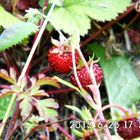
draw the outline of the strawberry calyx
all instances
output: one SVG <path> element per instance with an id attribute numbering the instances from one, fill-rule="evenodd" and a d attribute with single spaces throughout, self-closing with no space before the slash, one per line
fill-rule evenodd
<path id="1" fill-rule="evenodd" d="M 139 114 L 137 113 L 132 113 L 134 114 L 125 115 L 127 116 L 123 116 L 118 120 L 121 121 L 128 120 L 134 118 L 138 118 Z"/>
<path id="2" fill-rule="evenodd" d="M 89 61 L 87 63 L 89 67 L 92 63 L 95 64 L 99 62 L 99 59 L 95 60 L 93 60 L 94 58 L 94 56 L 90 57 L 89 56 Z M 85 67 L 85 66 L 82 60 L 80 59 L 77 66 L 77 70 L 81 69 L 81 68 Z"/>

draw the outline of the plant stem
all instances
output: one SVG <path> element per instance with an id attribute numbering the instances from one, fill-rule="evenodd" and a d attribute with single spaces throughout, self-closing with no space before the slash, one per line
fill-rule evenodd
<path id="1" fill-rule="evenodd" d="M 43 7 L 42 12 L 44 14 L 48 5 L 48 0 L 46 0 Z M 33 44 L 34 44 L 39 33 L 39 30 L 37 31 L 36 32 L 33 40 Z M 42 17 L 41 21 L 40 19 L 38 23 L 39 28 L 40 29 L 41 25 L 42 27 L 43 21 L 44 18 Z M 30 64 L 26 72 L 27 76 L 32 66 Z M 31 63 L 31 62 L 30 61 L 30 63 Z"/>
<path id="2" fill-rule="evenodd" d="M 96 80 L 95 79 L 92 75 L 90 71 L 89 67 L 86 61 L 80 48 L 80 46 L 79 46 L 76 48 L 80 56 L 80 57 L 84 64 L 88 72 L 92 82 L 92 84 L 97 86 Z"/>
<path id="3" fill-rule="evenodd" d="M 101 110 L 102 112 L 107 109 L 112 107 L 116 108 L 120 110 L 121 110 L 125 115 L 128 111 L 123 108 L 119 105 L 113 104 L 109 105 L 107 105 L 102 108 Z M 95 122 L 98 116 L 99 116 L 99 112 L 98 111 L 94 118 Z"/>
<path id="4" fill-rule="evenodd" d="M 25 76 L 26 72 L 31 61 L 35 51 L 38 45 L 43 33 L 48 22 L 49 18 L 52 13 L 55 6 L 55 0 L 54 2 L 48 13 L 48 14 L 39 32 L 35 42 L 33 45 L 32 49 L 28 57 L 24 67 L 22 71 L 20 76 L 19 77 L 17 85 L 21 85 L 20 84 L 21 79 Z M 2 133 L 8 118 L 11 110 L 15 102 L 16 97 L 16 93 L 15 95 L 14 93 L 11 99 L 10 103 L 6 112 L 4 118 L 2 122 L 2 125 L 0 129 L 0 138 L 2 134 Z"/>
<path id="5" fill-rule="evenodd" d="M 63 129 L 65 128 L 62 128 L 58 123 L 58 126 L 57 126 L 60 131 L 70 140 L 76 140 L 70 136 L 66 130 Z"/>
<path id="6" fill-rule="evenodd" d="M 128 111 L 124 109 L 120 106 L 115 104 L 111 104 L 113 105 L 108 105 L 104 106 L 101 110 L 98 110 L 96 115 L 95 116 L 93 120 L 93 123 L 95 123 L 97 119 L 98 115 L 100 117 L 101 121 L 104 121 L 105 119 L 103 115 L 103 111 L 111 107 L 112 107 L 116 108 L 120 110 L 121 110 L 125 115 L 127 111 L 128 113 Z M 107 135 L 107 138 L 110 140 L 112 139 L 110 134 L 109 129 L 104 129 Z"/>
<path id="7" fill-rule="evenodd" d="M 67 89 L 62 89 L 49 91 L 47 93 L 50 95 L 59 94 L 62 93 L 60 94 L 68 93 L 74 91 L 74 89 L 70 88 L 65 88 Z"/>
<path id="8" fill-rule="evenodd" d="M 43 14 L 44 14 L 47 8 L 48 4 L 48 0 L 46 0 L 43 6 L 43 11 L 42 9 Z"/>
<path id="9" fill-rule="evenodd" d="M 10 62 L 7 56 L 7 53 L 5 52 L 3 52 L 3 58 L 5 62 L 6 66 L 7 64 L 8 70 L 10 67 Z"/>
<path id="10" fill-rule="evenodd" d="M 72 47 L 72 57 L 73 69 L 75 78 L 77 82 L 79 88 L 81 89 L 82 87 L 81 82 L 80 84 L 79 78 L 77 74 L 76 66 L 75 57 L 75 49 L 76 48 Z"/>
<path id="11" fill-rule="evenodd" d="M 93 66 L 90 72 L 90 69 L 86 61 L 80 48 L 80 46 L 79 46 L 76 48 L 80 56 L 80 57 L 84 64 L 87 70 L 91 80 L 92 84 L 93 87 L 94 85 L 95 91 L 93 94 L 96 94 L 96 97 L 98 97 L 96 101 L 95 101 L 97 104 L 99 108 L 99 105 L 101 109 L 101 101 L 100 92 L 98 88 L 98 86 L 96 82 L 94 73 L 92 72 L 91 72 L 93 68 Z"/>
<path id="12" fill-rule="evenodd" d="M 19 105 L 20 102 L 17 102 L 15 107 L 13 115 L 10 121 L 10 123 L 8 129 L 6 133 L 5 140 L 8 140 L 9 136 L 11 135 L 15 124 L 18 116 L 20 112 Z"/>
<path id="13" fill-rule="evenodd" d="M 51 72 L 52 68 L 48 66 L 47 68 L 38 73 L 32 76 L 37 77 L 39 76 L 37 75 L 44 74 L 46 75 L 50 70 Z"/>
<path id="14" fill-rule="evenodd" d="M 94 129 L 94 133 L 97 139 L 97 140 L 101 140 L 100 135 L 99 135 L 97 130 L 96 129 L 95 127 Z"/>
<path id="15" fill-rule="evenodd" d="M 69 117 L 68 118 L 59 120 L 59 121 L 46 124 L 42 124 L 38 126 L 36 126 L 30 130 L 30 132 L 26 135 L 28 136 L 25 136 L 24 140 L 28 139 L 35 131 L 38 131 L 42 129 L 43 130 L 47 129 L 45 128 L 48 127 L 53 124 L 57 124 L 58 126 L 58 123 L 61 123 L 65 121 L 76 119 L 76 117 L 75 116 L 71 116 Z M 20 127 L 22 125 L 21 123 Z"/>
<path id="16" fill-rule="evenodd" d="M 55 6 L 55 2 L 54 2 L 47 16 L 46 17 L 46 18 L 39 32 L 35 42 L 33 45 L 32 49 L 28 57 L 25 65 L 20 76 L 19 81 L 23 78 L 26 72 L 26 70 L 27 70 L 31 60 L 36 49 L 39 43 L 43 33 L 45 29 L 48 22 L 50 16 L 53 11 L 53 10 Z"/>
<path id="17" fill-rule="evenodd" d="M 105 128 L 104 130 L 108 139 L 108 140 L 112 140 L 112 138 L 110 132 L 108 128 Z M 102 110 L 101 112 L 99 111 L 100 112 L 99 115 L 99 116 L 101 120 L 105 120 Z"/>
<path id="18" fill-rule="evenodd" d="M 15 128 L 11 130 L 13 131 L 10 133 L 11 134 L 7 136 L 9 137 L 5 140 L 11 140 L 11 138 L 15 131 L 17 131 L 23 124 L 24 123 L 32 116 L 33 109 L 28 116 L 18 125 L 16 127 L 12 127 Z"/>
<path id="19" fill-rule="evenodd" d="M 98 107 L 96 110 L 98 112 L 99 110 L 99 116 L 101 120 L 104 120 L 105 119 L 103 114 L 101 110 L 102 107 L 100 93 L 99 88 L 96 82 L 94 73 L 91 72 L 85 59 L 81 51 L 80 46 L 76 46 L 78 47 L 76 48 L 81 58 L 81 59 L 83 62 L 87 70 L 89 75 L 92 82 L 93 87 L 94 85 L 95 90 L 93 91 L 96 91 L 92 94 L 96 94 L 96 98 L 97 97 L 95 102 L 97 103 Z M 106 129 L 104 129 L 107 137 L 109 140 L 112 140 L 110 132 L 108 128 Z"/>

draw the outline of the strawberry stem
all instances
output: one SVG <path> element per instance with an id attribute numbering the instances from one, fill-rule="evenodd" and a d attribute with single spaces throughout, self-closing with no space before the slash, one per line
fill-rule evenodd
<path id="1" fill-rule="evenodd" d="M 80 45 L 76 47 L 77 51 L 78 51 L 79 55 L 83 62 L 88 72 L 92 82 L 93 87 L 94 85 L 95 90 L 94 91 L 97 91 L 92 94 L 94 95 L 98 98 L 94 99 L 98 106 L 99 107 L 95 110 L 98 112 L 99 112 L 99 116 L 101 120 L 105 120 L 103 113 L 101 109 L 102 109 L 102 105 L 101 100 L 99 88 L 95 79 L 95 77 L 94 73 L 91 72 L 89 67 L 88 66 L 88 65 L 84 57 L 82 51 L 81 53 Z M 108 128 L 107 128 L 103 130 L 105 131 L 105 132 L 108 139 L 108 140 L 112 140 L 112 138 L 110 132 Z M 93 90 L 91 91 L 93 92 Z"/>
<path id="2" fill-rule="evenodd" d="M 97 130 L 96 129 L 95 127 L 94 129 L 94 133 L 97 139 L 97 140 L 101 140 L 100 135 L 99 135 Z"/>
<path id="3" fill-rule="evenodd" d="M 59 124 L 57 124 L 57 127 L 59 130 L 60 131 L 70 140 L 75 140 L 75 139 L 71 137 L 67 131 Z"/>
<path id="4" fill-rule="evenodd" d="M 125 116 L 128 111 L 123 108 L 119 105 L 115 104 L 109 104 L 111 105 L 107 105 L 103 107 L 102 108 L 101 110 L 102 112 L 109 108 L 113 107 L 118 109 L 122 111 L 124 114 Z M 98 116 L 99 116 L 99 112 L 98 111 L 94 118 L 95 122 Z"/>
<path id="5" fill-rule="evenodd" d="M 82 86 L 79 80 L 79 78 L 77 74 L 76 66 L 75 57 L 75 49 L 76 48 L 72 47 L 72 59 L 73 65 L 74 75 L 77 82 L 79 88 L 82 89 Z"/>

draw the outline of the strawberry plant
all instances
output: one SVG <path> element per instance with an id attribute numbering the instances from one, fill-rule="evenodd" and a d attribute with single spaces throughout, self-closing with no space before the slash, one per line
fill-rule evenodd
<path id="1" fill-rule="evenodd" d="M 27 1 L 19 0 L 7 1 L 1 0 L 0 5 L 0 77 L 0 139 L 9 140 L 17 140 L 21 139 L 50 140 L 65 139 L 74 140 L 100 140 L 105 139 L 110 140 L 135 139 L 139 139 L 140 135 L 139 107 L 140 103 L 140 92 L 139 79 L 140 81 L 139 64 L 140 53 L 139 48 L 139 7 L 140 1 L 122 0 L 39 0 L 34 1 L 32 0 Z"/>

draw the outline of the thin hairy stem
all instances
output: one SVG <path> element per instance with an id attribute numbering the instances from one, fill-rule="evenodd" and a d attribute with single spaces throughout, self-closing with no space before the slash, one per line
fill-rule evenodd
<path id="1" fill-rule="evenodd" d="M 97 139 L 97 140 L 101 140 L 100 135 L 99 135 L 97 130 L 96 129 L 95 127 L 94 129 L 94 133 Z"/>
<path id="2" fill-rule="evenodd" d="M 79 88 L 81 89 L 82 87 L 81 82 L 80 84 L 79 78 L 77 74 L 76 66 L 75 57 L 75 48 L 73 46 L 72 51 L 72 55 L 73 69 L 75 78 L 77 82 Z"/>
<path id="3" fill-rule="evenodd" d="M 82 60 L 87 70 L 89 75 L 92 82 L 92 86 L 93 85 L 95 89 L 93 94 L 100 94 L 99 88 L 97 84 L 95 79 L 95 75 L 92 73 L 91 72 L 89 67 L 83 55 L 83 54 L 80 49 L 80 46 L 76 46 L 78 47 L 76 48 L 80 56 L 80 57 Z M 102 112 L 100 111 L 99 110 L 101 110 L 102 106 L 101 102 L 101 98 L 100 95 L 96 95 L 96 97 L 97 97 L 95 102 L 97 103 L 98 107 L 96 109 L 97 113 L 99 111 L 99 116 L 101 120 L 104 120 L 104 116 Z M 108 140 L 112 140 L 112 138 L 110 132 L 108 128 L 107 128 L 103 130 L 105 131 L 105 132 L 108 139 Z"/>
<path id="4" fill-rule="evenodd" d="M 58 124 L 57 126 L 60 131 L 70 140 L 76 140 L 74 138 L 70 136 L 68 132 L 62 127 L 60 127 L 62 126 Z"/>
<path id="5" fill-rule="evenodd" d="M 100 111 L 102 112 L 106 110 L 107 109 L 112 108 L 110 107 L 116 108 L 122 111 L 122 112 L 125 116 L 128 111 L 123 108 L 119 105 L 115 104 L 109 104 L 111 105 L 107 105 L 103 107 Z M 100 112 L 97 112 L 97 113 L 94 118 L 95 122 L 96 122 L 98 115 L 99 117 Z"/>

